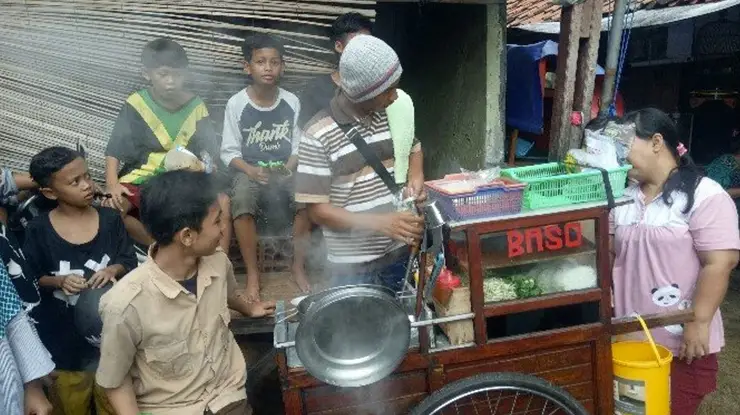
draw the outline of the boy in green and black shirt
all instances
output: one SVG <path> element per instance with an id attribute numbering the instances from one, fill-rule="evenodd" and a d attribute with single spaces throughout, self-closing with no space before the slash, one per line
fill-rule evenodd
<path id="1" fill-rule="evenodd" d="M 138 218 L 139 198 L 139 186 L 152 177 L 165 171 L 164 162 L 167 151 L 179 148 L 185 148 L 200 159 L 207 168 L 212 167 L 220 154 L 218 138 L 204 101 L 185 88 L 188 64 L 188 58 L 183 47 L 171 39 L 161 38 L 147 43 L 142 54 L 143 74 L 150 86 L 130 95 L 120 112 L 106 150 L 106 182 L 108 191 L 112 197 L 110 203 L 124 214 L 124 222 L 129 233 L 136 242 L 147 246 L 154 242 Z M 225 232 L 221 246 L 227 249 L 230 232 Z M 228 201 L 222 200 L 222 204 L 228 207 Z"/>

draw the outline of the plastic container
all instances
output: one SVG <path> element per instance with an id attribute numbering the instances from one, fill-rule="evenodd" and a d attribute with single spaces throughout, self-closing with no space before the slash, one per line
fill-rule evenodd
<path id="1" fill-rule="evenodd" d="M 655 343 L 643 319 L 637 316 L 649 341 L 625 341 L 612 344 L 613 371 L 615 414 L 630 414 L 665 415 L 670 413 L 670 372 L 673 356 L 671 351 L 664 347 Z"/>
<path id="2" fill-rule="evenodd" d="M 523 209 L 538 209 L 598 201 L 607 200 L 603 179 L 600 171 L 592 171 L 576 173 L 568 173 L 564 163 L 547 163 L 536 165 L 502 170 L 502 176 L 528 184 L 523 197 Z M 615 169 L 607 170 L 614 198 L 622 197 L 627 183 L 627 173 L 632 167 L 628 165 Z"/>
<path id="3" fill-rule="evenodd" d="M 433 294 L 434 299 L 442 305 L 447 307 L 454 291 L 462 286 L 462 282 L 461 279 L 446 268 L 444 268 L 441 272 L 434 287 Z"/>
<path id="4" fill-rule="evenodd" d="M 459 277 L 455 276 L 452 272 L 445 268 L 441 272 L 439 278 L 438 276 L 437 285 L 443 289 L 451 290 L 460 286 L 462 282 Z"/>
<path id="5" fill-rule="evenodd" d="M 430 199 L 436 199 L 441 210 L 448 216 L 449 220 L 454 221 L 485 218 L 521 212 L 522 204 L 522 195 L 526 184 L 511 178 L 500 178 L 485 185 L 473 188 L 461 189 L 457 191 L 451 189 L 453 184 L 472 176 L 464 174 L 446 175 L 444 179 L 427 182 L 426 186 Z"/>

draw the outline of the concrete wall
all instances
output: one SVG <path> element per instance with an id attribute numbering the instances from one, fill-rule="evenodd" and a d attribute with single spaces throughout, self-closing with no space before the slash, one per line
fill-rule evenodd
<path id="1" fill-rule="evenodd" d="M 399 54 L 404 68 L 401 86 L 414 100 L 416 111 L 416 131 L 425 148 L 425 170 L 428 178 L 436 178 L 446 173 L 459 172 L 460 167 L 467 169 L 477 169 L 500 162 L 503 158 L 505 86 L 505 4 L 490 5 L 378 3 L 375 33 L 390 43 Z"/>

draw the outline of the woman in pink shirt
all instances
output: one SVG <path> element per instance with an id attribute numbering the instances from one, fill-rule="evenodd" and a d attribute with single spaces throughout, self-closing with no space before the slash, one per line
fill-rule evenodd
<path id="1" fill-rule="evenodd" d="M 731 272 L 737 264 L 740 241 L 737 212 L 733 201 L 718 183 L 704 176 L 692 162 L 679 138 L 676 126 L 668 115 L 659 110 L 650 108 L 627 114 L 619 123 L 632 144 L 626 159 L 634 168 L 629 172 L 633 183 L 626 192 L 635 202 L 612 210 L 610 224 L 615 257 L 613 270 L 615 316 L 619 317 L 635 313 L 647 314 L 694 308 L 695 320 L 685 324 L 652 329 L 656 341 L 671 349 L 675 356 L 671 373 L 671 415 L 694 415 L 706 395 L 715 390 L 718 369 L 717 354 L 724 347 L 724 332 L 719 307 L 725 297 Z"/>

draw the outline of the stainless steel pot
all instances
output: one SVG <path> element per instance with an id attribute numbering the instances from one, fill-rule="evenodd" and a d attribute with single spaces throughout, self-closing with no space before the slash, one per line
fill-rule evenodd
<path id="1" fill-rule="evenodd" d="M 314 377 L 326 383 L 342 387 L 357 387 L 371 384 L 391 374 L 402 361 L 409 348 L 411 325 L 407 313 L 391 291 L 379 286 L 361 285 L 335 288 L 308 297 L 299 303 L 299 312 L 303 313 L 295 338 L 296 351 L 305 369 Z"/>
<path id="2" fill-rule="evenodd" d="M 346 289 L 356 287 L 365 287 L 383 291 L 387 293 L 391 296 L 395 296 L 395 293 L 391 290 L 385 287 L 371 284 L 357 284 L 355 285 L 351 285 L 328 288 L 324 290 L 307 296 L 296 305 L 297 312 L 301 315 L 305 315 L 309 308 L 320 299 L 329 294 Z"/>

